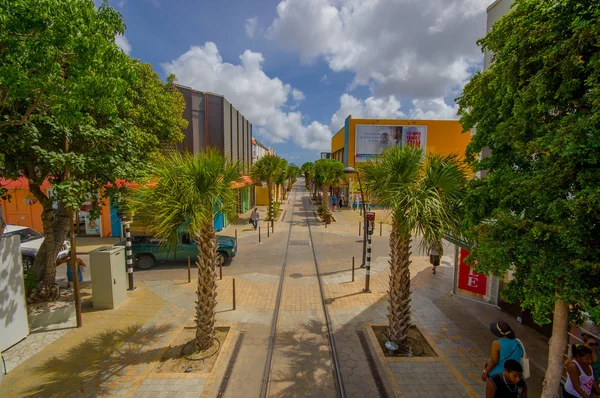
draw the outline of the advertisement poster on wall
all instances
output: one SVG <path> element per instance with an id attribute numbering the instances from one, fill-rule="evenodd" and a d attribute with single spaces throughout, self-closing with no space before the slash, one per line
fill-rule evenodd
<path id="1" fill-rule="evenodd" d="M 465 261 L 470 252 L 464 248 L 460 248 L 459 276 L 458 277 L 458 288 L 482 295 L 486 295 L 487 279 L 485 275 L 476 273 Z"/>
<path id="2" fill-rule="evenodd" d="M 408 145 L 418 147 L 426 151 L 427 126 L 405 125 L 406 126 L 376 125 L 356 125 L 355 152 L 355 162 L 364 162 L 374 158 L 383 152 L 383 150 L 389 147 L 401 145 Z"/>

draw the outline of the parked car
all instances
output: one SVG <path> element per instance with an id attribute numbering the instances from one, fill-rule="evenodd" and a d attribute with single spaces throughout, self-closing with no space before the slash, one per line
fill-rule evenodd
<path id="1" fill-rule="evenodd" d="M 160 243 L 160 240 L 156 239 L 152 236 L 145 235 L 141 236 L 132 236 L 132 255 L 134 259 L 134 264 L 138 269 L 146 270 L 155 266 L 157 261 L 180 261 L 185 260 L 189 257 L 194 261 L 198 255 L 198 245 L 186 234 L 181 234 L 178 240 L 178 244 L 176 250 L 171 250 Z M 236 256 L 237 248 L 237 243 L 235 238 L 227 236 L 217 235 L 217 266 L 226 264 L 227 260 L 231 259 Z M 125 246 L 125 241 L 121 241 L 115 245 L 121 246 Z"/>
<path id="2" fill-rule="evenodd" d="M 20 245 L 23 262 L 24 271 L 27 272 L 32 268 L 37 254 L 44 239 L 44 236 L 31 228 L 15 225 L 7 225 L 2 236 L 7 237 L 18 235 L 21 237 L 21 243 Z M 70 249 L 70 242 L 65 240 L 62 245 L 57 258 L 61 258 L 67 255 Z"/>

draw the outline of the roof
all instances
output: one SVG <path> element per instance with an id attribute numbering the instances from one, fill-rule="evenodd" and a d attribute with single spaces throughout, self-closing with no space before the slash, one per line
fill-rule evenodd
<path id="1" fill-rule="evenodd" d="M 4 233 L 7 233 L 21 230 L 30 228 L 28 227 L 21 226 L 15 225 L 6 225 L 5 230 L 4 228 Z"/>

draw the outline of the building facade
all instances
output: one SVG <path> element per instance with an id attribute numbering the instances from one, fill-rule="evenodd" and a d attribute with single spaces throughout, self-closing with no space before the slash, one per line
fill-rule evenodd
<path id="1" fill-rule="evenodd" d="M 252 124 L 222 95 L 206 92 L 198 91 L 186 86 L 176 85 L 184 97 L 186 104 L 184 115 L 189 124 L 184 131 L 184 140 L 176 146 L 178 150 L 188 152 L 197 155 L 209 148 L 214 148 L 221 152 L 225 157 L 233 162 L 239 162 L 242 166 L 244 175 L 248 175 L 253 162 L 252 151 Z M 246 177 L 246 183 L 239 188 L 238 207 L 238 215 L 247 211 L 255 205 L 255 190 Z M 221 230 L 228 224 L 225 215 L 218 213 L 215 219 L 215 227 L 217 231 Z"/>

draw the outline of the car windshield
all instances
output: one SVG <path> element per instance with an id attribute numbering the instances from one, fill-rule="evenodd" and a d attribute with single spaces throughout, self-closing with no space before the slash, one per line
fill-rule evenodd
<path id="1" fill-rule="evenodd" d="M 19 235 L 21 238 L 21 243 L 25 243 L 36 239 L 43 238 L 43 235 L 42 235 L 36 231 L 30 228 L 24 228 L 26 229 L 22 229 L 5 233 L 2 235 L 5 237 L 15 236 Z"/>

